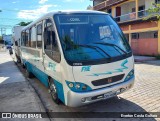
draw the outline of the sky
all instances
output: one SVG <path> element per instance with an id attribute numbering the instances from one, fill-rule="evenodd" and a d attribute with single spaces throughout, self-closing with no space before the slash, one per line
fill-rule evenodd
<path id="1" fill-rule="evenodd" d="M 92 1 L 88 0 L 0 0 L 1 4 L 0 5 L 0 10 L 2 10 L 2 12 L 0 12 L 0 31 L 1 29 L 2 28 L 7 28 L 6 33 L 7 34 L 11 34 L 11 26 L 13 26 L 17 24 L 22 21 L 29 21 L 34 20 L 38 18 L 42 15 L 50 11 L 70 10 L 86 10 L 89 5 L 92 5 Z M 1 35 L 1 31 L 0 33 Z M 5 24 L 5 27 L 4 26 Z"/>

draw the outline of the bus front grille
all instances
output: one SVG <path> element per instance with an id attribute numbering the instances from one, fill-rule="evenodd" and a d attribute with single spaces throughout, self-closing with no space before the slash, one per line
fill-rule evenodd
<path id="1" fill-rule="evenodd" d="M 122 80 L 125 74 L 121 74 L 121 75 L 114 76 L 107 78 L 96 80 L 92 81 L 92 84 L 95 86 L 99 86 L 108 84 L 116 82 Z"/>

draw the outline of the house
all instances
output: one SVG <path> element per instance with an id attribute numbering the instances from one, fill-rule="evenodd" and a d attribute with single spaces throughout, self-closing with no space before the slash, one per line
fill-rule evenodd
<path id="1" fill-rule="evenodd" d="M 107 12 L 113 16 L 123 31 L 131 46 L 134 54 L 137 55 L 156 55 L 160 54 L 160 21 L 157 20 L 156 17 L 149 20 L 144 20 L 144 18 L 150 14 L 147 10 L 148 9 L 152 6 L 152 3 L 160 3 L 160 0 L 93 0 L 93 9 L 95 10 Z"/>

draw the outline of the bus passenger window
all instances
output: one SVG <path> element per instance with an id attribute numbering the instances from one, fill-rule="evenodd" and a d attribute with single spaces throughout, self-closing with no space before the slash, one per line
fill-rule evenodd
<path id="1" fill-rule="evenodd" d="M 40 25 L 37 25 L 37 46 L 38 48 L 42 48 L 42 24 L 38 24 Z"/>
<path id="2" fill-rule="evenodd" d="M 36 48 L 36 29 L 34 25 L 31 29 L 31 46 L 32 48 Z"/>
<path id="3" fill-rule="evenodd" d="M 25 46 L 28 47 L 29 47 L 29 30 L 26 30 L 25 35 L 25 43 L 26 41 Z"/>
<path id="4" fill-rule="evenodd" d="M 22 39 L 21 44 L 23 46 L 25 46 L 25 31 L 23 31 L 21 37 L 22 35 Z"/>

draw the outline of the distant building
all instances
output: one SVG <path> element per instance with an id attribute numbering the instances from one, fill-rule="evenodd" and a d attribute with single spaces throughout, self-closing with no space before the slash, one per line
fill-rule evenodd
<path id="1" fill-rule="evenodd" d="M 13 44 L 13 40 L 12 35 L 2 35 L 2 37 L 5 43 L 5 45 L 9 45 Z"/>
<path id="2" fill-rule="evenodd" d="M 160 54 L 160 21 L 156 21 L 158 20 L 156 18 L 152 18 L 152 22 L 149 20 L 145 21 L 142 19 L 150 14 L 147 11 L 147 9 L 151 7 L 152 3 L 160 3 L 160 0 L 93 0 L 93 9 L 95 10 L 107 12 L 111 14 L 115 19 L 118 23 L 123 31 L 131 46 L 134 54 L 137 55 L 156 55 Z"/>

